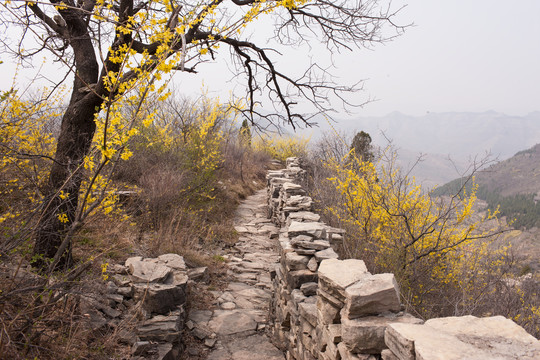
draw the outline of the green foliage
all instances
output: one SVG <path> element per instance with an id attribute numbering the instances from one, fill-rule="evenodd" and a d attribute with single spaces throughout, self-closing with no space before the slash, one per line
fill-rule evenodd
<path id="1" fill-rule="evenodd" d="M 498 210 L 501 216 L 506 216 L 509 224 L 518 229 L 527 229 L 540 226 L 540 204 L 535 200 L 536 194 L 520 194 L 508 196 L 503 196 L 496 190 L 490 190 L 487 186 L 479 185 L 477 192 L 477 197 L 488 202 L 488 210 L 493 211 Z M 448 196 L 456 193 L 463 194 L 463 192 L 470 191 L 472 185 L 468 184 L 462 185 L 466 182 L 466 178 L 460 178 L 452 181 L 432 191 L 431 196 Z"/>

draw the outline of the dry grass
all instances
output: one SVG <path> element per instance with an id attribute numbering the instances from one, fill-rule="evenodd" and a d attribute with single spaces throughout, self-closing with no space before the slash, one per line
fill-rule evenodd
<path id="1" fill-rule="evenodd" d="M 28 266 L 32 251 L 31 241 L 35 219 L 29 218 L 24 225 L 1 230 L 0 239 L 0 359 L 107 359 L 128 357 L 130 346 L 122 342 L 122 333 L 134 326 L 128 321 L 93 332 L 87 325 L 88 316 L 85 306 L 81 302 L 81 295 L 101 298 L 106 284 L 102 277 L 102 264 L 123 263 L 130 255 L 154 256 L 171 252 L 183 255 L 189 267 L 207 266 L 210 274 L 209 284 L 200 289 L 194 289 L 195 296 L 190 302 L 199 306 L 209 306 L 209 289 L 221 289 L 227 281 L 226 267 L 221 257 L 223 250 L 236 242 L 237 236 L 233 226 L 234 213 L 239 202 L 264 185 L 265 174 L 270 160 L 268 156 L 241 144 L 237 138 L 238 130 L 224 118 L 212 131 L 220 131 L 220 159 L 216 169 L 201 175 L 194 164 L 190 164 L 189 150 L 180 142 L 174 147 L 148 146 L 145 139 L 134 137 L 130 146 L 134 154 L 129 160 L 116 164 L 112 185 L 120 190 L 125 187 L 137 189 L 117 203 L 115 211 L 106 215 L 98 211 L 88 218 L 83 228 L 73 237 L 73 256 L 76 267 L 67 272 L 44 275 L 35 274 Z M 29 212 L 23 188 L 20 193 L 12 193 L 9 202 L 20 202 L 19 208 Z M 5 205 L 1 199 L 0 210 Z M 82 270 L 73 276 L 77 269 Z"/>

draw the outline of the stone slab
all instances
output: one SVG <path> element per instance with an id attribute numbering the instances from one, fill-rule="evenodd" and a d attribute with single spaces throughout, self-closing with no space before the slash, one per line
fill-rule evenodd
<path id="1" fill-rule="evenodd" d="M 319 287 L 325 291 L 343 301 L 345 300 L 345 289 L 349 286 L 360 280 L 368 274 L 367 268 L 362 260 L 350 259 L 345 260 L 331 259 L 321 261 L 318 271 L 319 279 Z"/>

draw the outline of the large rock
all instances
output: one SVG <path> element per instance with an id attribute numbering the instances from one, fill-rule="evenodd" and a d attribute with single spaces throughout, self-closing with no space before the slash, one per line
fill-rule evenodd
<path id="1" fill-rule="evenodd" d="M 389 325 L 385 337 L 386 344 L 397 357 L 403 360 L 428 359 L 470 359 L 474 360 L 487 359 L 520 359 L 531 360 L 540 358 L 540 342 L 512 321 L 503 317 L 479 318 L 470 316 L 453 317 L 428 320 L 425 325 L 395 324 Z"/>
<path id="2" fill-rule="evenodd" d="M 212 319 L 207 323 L 210 329 L 219 335 L 225 336 L 243 333 L 248 334 L 256 333 L 257 325 L 257 321 L 252 315 L 244 311 L 234 310 L 216 310 Z"/>
<path id="3" fill-rule="evenodd" d="M 288 218 L 290 226 L 290 222 L 294 221 L 303 222 L 318 222 L 320 219 L 320 215 L 316 214 L 312 212 L 304 211 L 300 211 L 289 214 Z"/>
<path id="4" fill-rule="evenodd" d="M 344 317 L 341 318 L 342 330 L 342 340 L 350 351 L 354 353 L 375 354 L 380 354 L 383 349 L 387 348 L 385 341 L 385 332 L 388 325 L 394 323 L 417 324 L 421 323 L 422 321 L 407 314 L 398 316 L 394 314 L 390 314 L 382 316 L 373 316 L 356 319 L 348 319 Z"/>
<path id="5" fill-rule="evenodd" d="M 293 271 L 296 270 L 302 270 L 307 269 L 307 265 L 309 261 L 310 258 L 307 256 L 299 255 L 295 252 L 290 252 L 285 254 L 285 262 L 288 269 Z"/>
<path id="6" fill-rule="evenodd" d="M 325 238 L 326 232 L 326 225 L 322 223 L 316 222 L 302 222 L 292 221 L 288 229 L 288 234 L 290 238 L 301 235 L 307 235 L 311 237 L 316 239 L 320 239 Z"/>
<path id="7" fill-rule="evenodd" d="M 345 301 L 345 289 L 349 286 L 357 282 L 369 274 L 364 262 L 362 260 L 350 259 L 345 260 L 331 259 L 321 261 L 318 271 L 319 279 L 319 287 L 323 289 L 326 292 L 336 297 L 341 301 Z"/>
<path id="8" fill-rule="evenodd" d="M 337 253 L 331 248 L 327 248 L 327 249 L 319 251 L 318 251 L 314 254 L 315 258 L 318 262 L 329 259 L 338 259 L 339 257 Z"/>
<path id="9" fill-rule="evenodd" d="M 375 275 L 367 274 L 362 279 L 345 289 L 345 311 L 344 315 L 350 319 L 358 318 L 363 316 L 380 314 L 388 311 L 397 312 L 401 309 L 398 286 L 393 274 L 377 274 Z"/>
<path id="10" fill-rule="evenodd" d="M 317 273 L 311 271 L 307 269 L 301 270 L 291 271 L 287 272 L 286 277 L 287 275 L 287 283 L 290 289 L 295 289 L 299 288 L 302 284 L 310 282 L 317 282 L 318 278 Z"/>
<path id="11" fill-rule="evenodd" d="M 171 311 L 177 309 L 178 307 L 186 302 L 186 290 L 184 286 L 178 286 L 171 284 L 161 284 L 152 283 L 148 284 L 134 284 L 134 299 L 137 301 L 142 301 L 143 308 L 149 313 L 160 314 L 166 314 Z"/>
<path id="12" fill-rule="evenodd" d="M 142 259 L 142 257 L 133 257 L 126 260 L 125 264 L 134 282 L 145 283 L 149 283 L 162 282 L 172 273 L 172 269 L 166 265 L 162 263 L 156 259 Z"/>
<path id="13" fill-rule="evenodd" d="M 158 261 L 172 269 L 184 271 L 187 269 L 183 257 L 177 254 L 170 253 L 168 254 L 164 254 L 157 257 Z"/>
<path id="14" fill-rule="evenodd" d="M 180 311 L 178 311 L 167 316 L 158 315 L 144 322 L 143 325 L 137 328 L 137 334 L 142 341 L 159 341 L 176 342 L 180 341 L 180 333 L 183 327 L 183 317 Z"/>

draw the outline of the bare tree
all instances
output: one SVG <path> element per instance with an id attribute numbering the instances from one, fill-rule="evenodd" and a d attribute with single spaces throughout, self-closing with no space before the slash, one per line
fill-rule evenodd
<path id="1" fill-rule="evenodd" d="M 249 41 L 242 30 L 248 23 L 260 21 L 263 14 L 271 14 L 275 21 L 275 38 L 278 44 L 305 44 L 315 36 L 333 53 L 385 41 L 399 34 L 403 29 L 392 21 L 396 11 L 376 0 L 342 0 L 338 1 L 310 0 L 259 1 L 255 0 L 208 0 L 198 1 L 176 0 L 13 0 L 2 2 L 3 11 L 0 15 L 5 34 L 12 34 L 17 27 L 21 32 L 17 39 L 2 38 L 5 49 L 24 59 L 46 51 L 65 66 L 66 76 L 73 73 L 74 81 L 71 96 L 63 118 L 54 161 L 50 172 L 46 199 L 41 217 L 36 229 L 34 254 L 43 259 L 62 256 L 61 265 L 66 266 L 71 262 L 70 243 L 64 241 L 67 233 L 75 231 L 82 224 L 74 223 L 82 176 L 83 157 L 88 154 L 96 128 L 95 117 L 124 93 L 126 88 L 135 86 L 139 78 L 145 76 L 159 79 L 159 73 L 173 71 L 196 72 L 198 64 L 215 55 L 217 45 L 222 44 L 230 49 L 234 71 L 245 80 L 245 108 L 239 109 L 253 125 L 256 118 L 293 125 L 308 124 L 314 114 L 331 110 L 330 98 L 336 96 L 346 102 L 343 93 L 356 89 L 332 82 L 329 70 L 312 63 L 298 79 L 287 74 L 287 68 L 279 69 L 276 64 L 279 49 L 268 49 L 266 44 Z M 315 110 L 307 115 L 296 110 L 301 99 L 307 99 Z M 273 101 L 274 111 L 258 111 L 264 94 Z M 382 31 L 387 26 L 394 30 L 385 37 Z M 60 213 L 67 213 L 68 222 L 59 220 Z M 35 265 L 43 267 L 44 261 L 38 258 Z"/>

